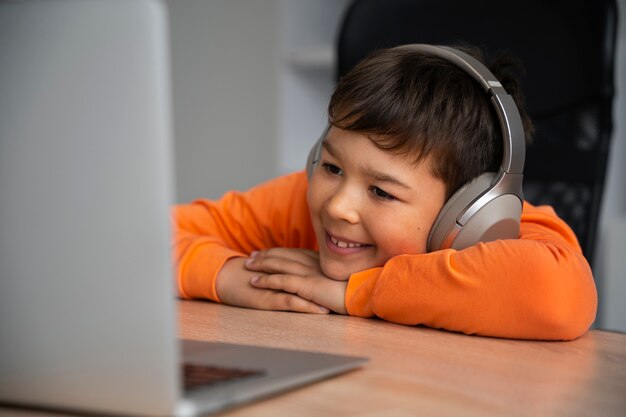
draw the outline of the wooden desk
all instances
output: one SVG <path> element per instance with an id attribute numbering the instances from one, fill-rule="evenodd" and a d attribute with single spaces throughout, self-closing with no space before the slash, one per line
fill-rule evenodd
<path id="1" fill-rule="evenodd" d="M 365 356 L 372 361 L 362 369 L 225 413 L 228 417 L 279 416 L 396 417 L 415 416 L 570 416 L 626 416 L 626 334 L 594 330 L 572 342 L 529 342 L 470 336 L 418 327 L 401 326 L 374 319 L 364 319 L 335 315 L 322 316 L 291 313 L 255 311 L 196 301 L 181 301 L 179 307 L 180 336 L 188 339 L 209 340 Z"/>
<path id="2" fill-rule="evenodd" d="M 584 416 L 601 417 L 626 415 L 626 334 L 593 330 L 574 342 L 529 342 L 469 336 L 419 327 L 400 326 L 379 320 L 332 315 L 324 316 L 291 313 L 248 310 L 199 301 L 179 301 L 180 336 L 187 339 L 209 340 L 365 356 L 371 361 L 361 369 L 233 410 L 219 415 L 223 417 L 397 417 L 420 416 Z M 50 415 L 33 411 L 0 408 L 0 415 L 4 417 L 42 417 Z"/>

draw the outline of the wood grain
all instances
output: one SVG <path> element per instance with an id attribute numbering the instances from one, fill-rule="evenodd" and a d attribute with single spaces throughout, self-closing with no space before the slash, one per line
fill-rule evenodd
<path id="1" fill-rule="evenodd" d="M 523 341 L 470 336 L 420 327 L 401 326 L 375 319 L 364 319 L 335 315 L 322 316 L 283 312 L 258 311 L 225 306 L 199 301 L 179 301 L 180 337 L 192 339 L 220 341 L 363 356 L 369 357 L 371 362 L 362 369 L 267 400 L 225 413 L 229 416 L 344 416 L 348 417 L 427 416 L 516 416 L 563 416 L 578 415 L 601 416 L 626 416 L 626 334 L 594 330 L 572 342 Z"/>
<path id="2" fill-rule="evenodd" d="M 365 356 L 371 361 L 361 369 L 220 414 L 229 417 L 329 417 L 492 416 L 626 416 L 626 334 L 594 330 L 571 342 L 522 341 L 471 336 L 420 327 L 401 326 L 375 319 L 365 319 L 335 315 L 318 315 L 250 310 L 200 301 L 179 301 L 179 336 L 188 339 L 216 341 Z M 28 410 L 0 408 L 0 415 L 8 417 L 42 417 L 47 414 Z"/>

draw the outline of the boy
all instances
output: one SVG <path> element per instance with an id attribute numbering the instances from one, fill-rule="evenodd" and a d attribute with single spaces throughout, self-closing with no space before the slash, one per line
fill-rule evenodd
<path id="1" fill-rule="evenodd" d="M 244 193 L 230 192 L 217 202 L 201 201 L 176 207 L 174 213 L 176 270 L 180 296 L 188 298 L 202 298 L 250 308 L 319 313 L 333 312 L 365 317 L 377 316 L 400 324 L 423 325 L 466 333 L 500 337 L 542 339 L 573 339 L 584 333 L 594 320 L 597 302 L 593 276 L 572 231 L 547 207 L 534 207 L 524 202 L 519 238 L 480 243 L 463 250 L 449 249 L 426 253 L 429 231 L 446 200 L 461 186 L 486 171 L 496 171 L 502 159 L 502 141 L 499 122 L 486 94 L 467 73 L 443 59 L 422 54 L 407 46 L 380 51 L 365 59 L 339 82 L 329 103 L 329 127 L 320 160 L 309 181 L 303 171 L 270 181 Z M 516 82 L 507 72 L 507 61 L 495 62 L 490 69 L 516 101 L 528 138 L 533 127 L 524 110 Z M 479 50 L 464 49 L 482 62 Z"/>

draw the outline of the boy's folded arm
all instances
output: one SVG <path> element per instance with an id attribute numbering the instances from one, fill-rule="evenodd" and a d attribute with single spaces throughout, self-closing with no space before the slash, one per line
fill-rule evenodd
<path id="1" fill-rule="evenodd" d="M 306 204 L 305 200 L 292 202 L 285 199 L 288 193 L 307 186 L 298 175 L 287 175 L 260 185 L 245 192 L 228 192 L 219 201 L 198 200 L 190 204 L 177 205 L 172 209 L 173 250 L 175 274 L 179 295 L 185 298 L 206 298 L 216 301 L 220 301 L 215 288 L 217 276 L 226 261 L 235 257 L 247 257 L 252 251 L 289 244 L 303 244 L 297 240 L 311 238 L 306 230 L 294 235 L 285 232 L 291 227 L 292 212 L 302 212 L 293 205 Z M 302 223 L 302 218 L 294 221 Z"/>
<path id="2" fill-rule="evenodd" d="M 482 243 L 462 251 L 446 250 L 420 255 L 404 255 L 393 258 L 383 267 L 360 272 L 351 276 L 346 295 L 346 306 L 350 314 L 364 316 L 375 315 L 387 320 L 404 324 L 423 325 L 471 334 L 514 338 L 559 340 L 576 338 L 587 330 L 595 318 L 597 299 L 592 273 L 570 229 L 548 209 L 525 205 L 520 239 Z"/>
<path id="3" fill-rule="evenodd" d="M 246 254 L 229 248 L 216 238 L 196 235 L 182 231 L 174 231 L 174 262 L 176 282 L 179 296 L 183 298 L 205 298 L 213 301 L 220 302 L 216 289 L 217 275 L 227 261 L 233 257 L 246 256 Z"/>

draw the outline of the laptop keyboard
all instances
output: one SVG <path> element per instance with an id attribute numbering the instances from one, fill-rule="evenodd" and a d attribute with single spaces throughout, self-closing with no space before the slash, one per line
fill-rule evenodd
<path id="1" fill-rule="evenodd" d="M 203 365 L 199 364 L 184 363 L 183 367 L 184 385 L 185 389 L 191 389 L 223 382 L 227 382 L 262 375 L 265 371 L 250 369 L 229 368 Z"/>

